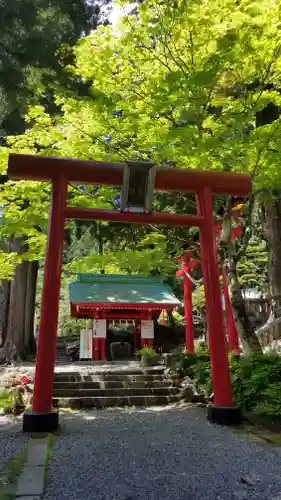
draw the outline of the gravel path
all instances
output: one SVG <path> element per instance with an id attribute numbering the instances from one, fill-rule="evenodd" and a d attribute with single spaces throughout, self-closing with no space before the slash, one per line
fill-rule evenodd
<path id="1" fill-rule="evenodd" d="M 261 446 L 244 440 L 233 434 L 231 430 L 208 424 L 205 417 L 204 410 L 196 408 L 176 409 L 158 409 L 138 411 L 104 411 L 63 415 L 61 419 L 64 429 L 54 445 L 53 453 L 44 500 L 186 500 L 281 500 L 281 453 L 269 445 Z"/>
<path id="2" fill-rule="evenodd" d="M 19 453 L 27 440 L 27 436 L 22 434 L 22 423 L 21 418 L 16 418 L 5 416 L 0 416 L 0 483 L 2 474 L 5 473 L 8 461 Z"/>

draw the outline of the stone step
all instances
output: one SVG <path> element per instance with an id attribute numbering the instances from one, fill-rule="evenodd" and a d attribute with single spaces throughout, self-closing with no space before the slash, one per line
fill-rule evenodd
<path id="1" fill-rule="evenodd" d="M 70 398 L 74 397 L 83 398 L 88 398 L 111 397 L 126 397 L 143 396 L 158 395 L 162 396 L 167 396 L 178 393 L 178 389 L 170 386 L 162 387 L 152 388 L 148 387 L 136 388 L 128 388 L 94 389 L 79 389 L 75 388 L 69 389 L 54 389 L 53 393 L 53 397 L 58 398 Z"/>
<path id="2" fill-rule="evenodd" d="M 143 372 L 139 373 L 130 374 L 102 373 L 81 373 L 77 372 L 73 373 L 62 373 L 55 373 L 55 382 L 98 382 L 102 381 L 113 382 L 138 382 L 161 381 L 164 379 L 163 374 L 161 372 L 153 374 L 144 374 Z"/>
<path id="3" fill-rule="evenodd" d="M 157 406 L 171 404 L 180 401 L 181 397 L 177 394 L 169 395 L 155 396 L 157 395 L 141 396 L 103 397 L 82 397 L 74 398 L 76 397 L 62 398 L 53 398 L 53 403 L 54 407 L 66 408 L 67 407 L 75 409 L 84 408 L 95 408 L 100 409 L 108 407 L 137 406 L 146 407 L 154 405 Z"/>
<path id="4" fill-rule="evenodd" d="M 142 381 L 82 381 L 74 382 L 70 381 L 64 382 L 59 381 L 54 383 L 54 390 L 61 389 L 59 390 L 77 389 L 75 390 L 84 389 L 115 389 L 130 388 L 134 389 L 147 387 L 154 388 L 171 386 L 171 381 L 163 379 L 164 380 Z"/>

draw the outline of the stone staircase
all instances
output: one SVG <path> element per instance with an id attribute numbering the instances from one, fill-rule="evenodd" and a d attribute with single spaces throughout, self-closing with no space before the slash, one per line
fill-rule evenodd
<path id="1" fill-rule="evenodd" d="M 132 369 L 124 369 L 117 367 L 110 370 L 96 370 L 93 366 L 91 369 L 66 373 L 67 372 L 56 373 L 55 378 L 53 396 L 53 405 L 56 407 L 69 407 L 74 409 L 85 408 L 98 408 L 132 406 L 147 407 L 153 405 L 165 405 L 176 402 L 180 400 L 179 392 L 178 388 L 173 386 L 169 380 L 165 377 L 163 367 L 152 368 L 144 370 L 141 367 Z"/>

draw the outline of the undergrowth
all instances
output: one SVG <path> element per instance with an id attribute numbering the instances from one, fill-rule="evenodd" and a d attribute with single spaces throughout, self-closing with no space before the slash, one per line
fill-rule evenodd
<path id="1" fill-rule="evenodd" d="M 233 397 L 234 404 L 240 405 L 245 412 L 250 412 L 276 419 L 281 419 L 281 357 L 272 353 L 247 356 L 243 356 L 239 357 L 230 355 L 229 360 Z M 175 364 L 174 368 L 179 377 L 188 376 L 195 381 L 198 388 L 202 392 L 209 398 L 212 394 L 211 365 L 208 351 L 196 354 L 183 354 Z"/>

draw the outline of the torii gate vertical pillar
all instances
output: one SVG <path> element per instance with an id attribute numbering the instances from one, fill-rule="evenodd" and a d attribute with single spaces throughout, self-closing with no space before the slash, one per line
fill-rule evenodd
<path id="1" fill-rule="evenodd" d="M 58 428 L 58 413 L 52 410 L 52 399 L 54 376 L 54 370 L 56 355 L 56 344 L 60 289 L 60 284 L 62 264 L 62 255 L 64 234 L 65 211 L 67 195 L 67 180 L 63 177 L 52 180 L 52 193 L 48 237 L 44 273 L 43 289 L 41 307 L 39 334 L 37 350 L 35 376 L 33 400 L 32 412 L 28 412 L 24 413 L 23 422 L 23 432 L 52 432 Z"/>
<path id="2" fill-rule="evenodd" d="M 215 233 L 212 205 L 212 191 L 208 188 L 203 188 L 197 195 L 197 202 L 200 215 L 204 216 L 204 221 L 200 229 L 200 242 L 206 302 L 206 307 L 208 326 L 208 334 L 211 360 L 214 397 L 214 404 L 209 408 L 208 415 L 208 419 L 215 423 L 227 425 L 231 425 L 241 423 L 242 418 L 241 409 L 232 406 L 232 397 L 225 335 L 224 328 L 219 275 L 216 246 Z"/>
<path id="3" fill-rule="evenodd" d="M 193 353 L 194 351 L 193 325 L 192 308 L 192 283 L 185 271 L 183 276 L 184 282 L 184 303 L 185 325 L 185 346 L 186 352 Z"/>

